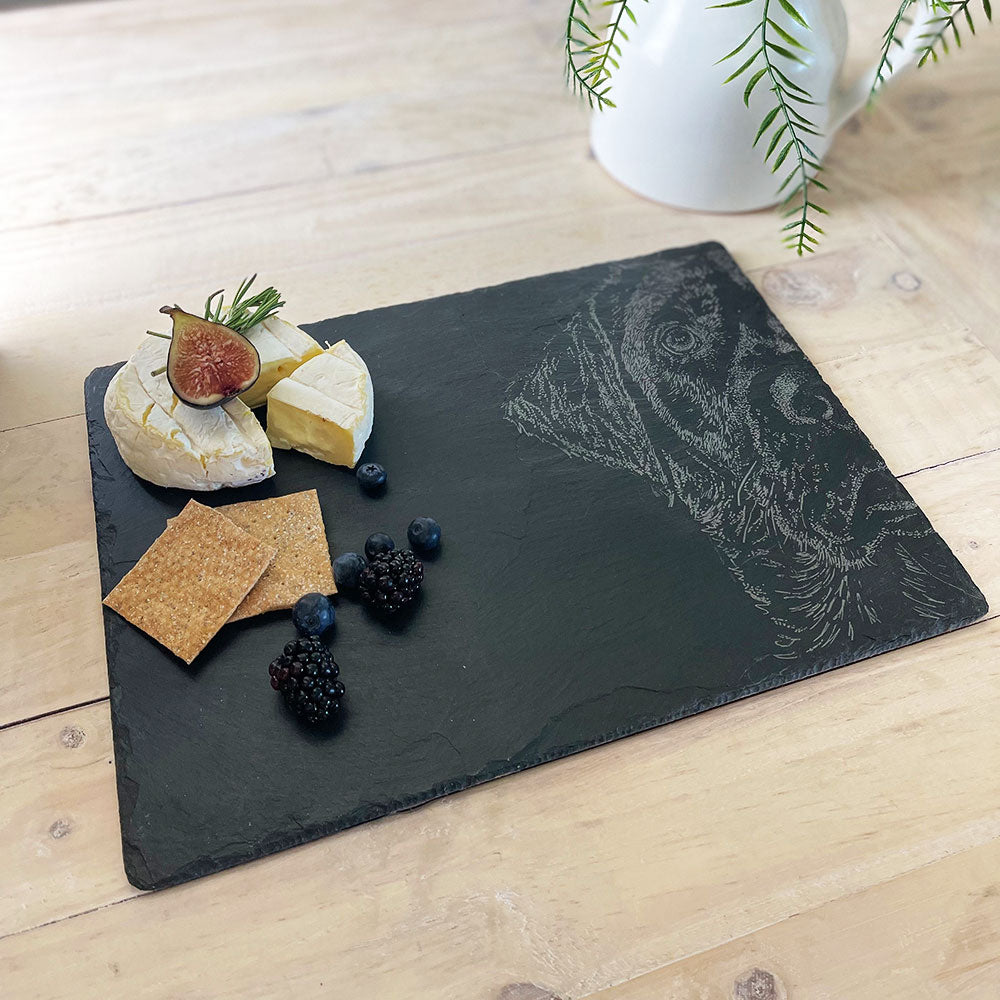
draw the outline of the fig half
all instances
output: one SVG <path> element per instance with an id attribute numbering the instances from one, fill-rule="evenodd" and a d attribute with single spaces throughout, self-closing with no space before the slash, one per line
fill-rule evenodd
<path id="1" fill-rule="evenodd" d="M 171 317 L 173 328 L 166 369 L 168 380 L 178 398 L 192 407 L 208 408 L 220 405 L 246 391 L 255 383 L 260 374 L 260 359 L 256 348 L 246 337 L 227 326 L 194 316 L 175 306 L 164 306 L 159 311 Z"/>

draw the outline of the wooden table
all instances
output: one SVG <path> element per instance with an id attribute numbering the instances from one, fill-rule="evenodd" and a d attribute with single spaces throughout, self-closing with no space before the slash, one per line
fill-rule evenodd
<path id="1" fill-rule="evenodd" d="M 128 356 L 163 300 L 193 301 L 255 269 L 282 289 L 298 322 L 712 238 L 729 247 L 996 606 L 1000 607 L 1000 103 L 997 72 L 1000 35 L 985 28 L 958 55 L 907 79 L 839 135 L 830 160 L 830 235 L 817 256 L 800 262 L 780 249 L 774 215 L 710 216 L 671 211 L 626 194 L 588 156 L 585 112 L 562 88 L 559 37 L 564 0 L 325 3 L 320 0 L 140 0 L 7 9 L 0 15 L 0 191 L 0 859 L 0 998 L 429 998 L 665 1000 L 996 998 L 1000 993 L 1000 629 L 997 619 L 512 777 L 178 889 L 142 896 L 122 875 L 81 383 L 89 369 Z M 852 0 L 855 63 L 871 58 L 888 11 Z"/>

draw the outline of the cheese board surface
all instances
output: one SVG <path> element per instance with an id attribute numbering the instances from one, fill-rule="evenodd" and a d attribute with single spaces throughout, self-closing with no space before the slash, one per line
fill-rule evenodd
<path id="1" fill-rule="evenodd" d="M 722 246 L 705 244 L 327 320 L 306 329 L 321 342 L 346 339 L 367 361 L 376 391 L 374 430 L 364 454 L 389 470 L 389 489 L 377 499 L 360 492 L 353 474 L 294 452 L 275 452 L 276 476 L 254 486 L 196 495 L 209 506 L 317 489 L 332 554 L 360 550 L 368 533 L 383 529 L 405 544 L 406 525 L 417 515 L 433 515 L 445 529 L 442 550 L 428 565 L 418 605 L 388 625 L 342 594 L 331 647 L 348 691 L 336 726 L 318 733 L 298 724 L 268 684 L 267 666 L 294 633 L 289 612 L 274 612 L 226 625 L 189 667 L 107 608 L 104 613 L 124 862 L 130 882 L 146 890 L 184 882 L 511 773 L 967 624 L 988 610 L 979 590 Z M 85 387 L 102 590 L 107 595 L 192 494 L 150 485 L 124 466 L 103 417 L 102 399 L 117 365 L 94 370 Z"/>

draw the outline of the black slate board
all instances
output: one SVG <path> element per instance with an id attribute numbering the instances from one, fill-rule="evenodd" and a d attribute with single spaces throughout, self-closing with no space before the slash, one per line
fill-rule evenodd
<path id="1" fill-rule="evenodd" d="M 377 501 L 360 494 L 351 473 L 290 452 L 276 452 L 277 476 L 258 487 L 197 496 L 214 505 L 317 487 L 333 552 L 360 549 L 368 532 L 384 528 L 401 540 L 413 515 L 435 515 L 446 532 L 442 556 L 427 567 L 425 592 L 416 613 L 388 628 L 349 599 L 339 598 L 334 651 L 348 690 L 345 714 L 332 734 L 311 733 L 294 722 L 268 684 L 266 665 L 293 633 L 288 614 L 273 614 L 225 628 L 189 669 L 110 610 L 104 609 L 125 869 L 132 884 L 147 889 L 179 883 L 519 770 L 970 623 L 988 610 L 983 596 L 721 245 L 707 244 L 324 321 L 310 329 L 321 340 L 346 339 L 368 360 L 376 390 L 376 428 L 365 453 L 390 471 L 390 491 Z M 90 374 L 86 396 L 103 593 L 115 585 L 190 496 L 139 481 L 122 463 L 103 419 L 102 399 L 114 366 Z"/>

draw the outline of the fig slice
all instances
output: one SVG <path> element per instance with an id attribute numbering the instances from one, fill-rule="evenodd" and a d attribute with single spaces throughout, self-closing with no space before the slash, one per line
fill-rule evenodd
<path id="1" fill-rule="evenodd" d="M 188 405 L 199 408 L 209 408 L 220 405 L 249 389 L 260 375 L 260 359 L 256 348 L 246 337 L 229 327 L 192 315 L 175 306 L 164 306 L 159 311 L 171 317 L 173 328 L 166 369 L 169 382 L 176 396 Z"/>

